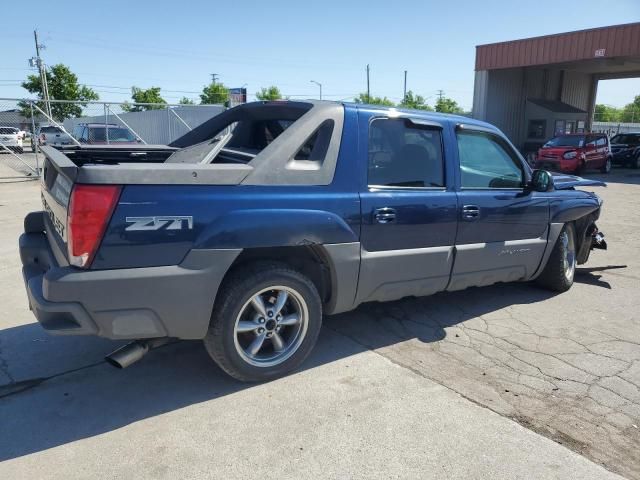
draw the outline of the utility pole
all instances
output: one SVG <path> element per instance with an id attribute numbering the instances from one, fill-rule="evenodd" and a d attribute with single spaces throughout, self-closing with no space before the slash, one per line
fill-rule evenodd
<path id="1" fill-rule="evenodd" d="M 403 98 L 403 102 L 406 102 L 407 94 L 407 70 L 404 70 L 404 89 Z"/>
<path id="2" fill-rule="evenodd" d="M 220 76 L 216 73 L 212 73 L 211 75 L 212 79 L 212 83 L 215 84 L 217 81 L 217 77 Z"/>
<path id="3" fill-rule="evenodd" d="M 314 80 L 309 81 L 319 87 L 319 100 L 322 100 L 322 85 L 321 83 Z"/>
<path id="4" fill-rule="evenodd" d="M 437 90 L 438 93 L 437 93 L 439 100 L 439 101 L 443 101 L 442 100 L 444 96 L 444 91 L 441 89 Z"/>
<path id="5" fill-rule="evenodd" d="M 41 59 L 40 54 L 40 49 L 44 49 L 45 47 L 39 43 L 37 30 L 34 30 L 34 36 L 36 51 L 36 64 L 39 70 L 41 81 L 43 98 L 45 105 L 45 110 L 50 118 L 52 117 L 51 108 L 49 100 L 48 84 L 47 79 L 46 72 L 46 68 Z"/>
<path id="6" fill-rule="evenodd" d="M 367 103 L 371 102 L 370 101 L 370 68 L 368 63 L 366 67 L 367 87 Z"/>

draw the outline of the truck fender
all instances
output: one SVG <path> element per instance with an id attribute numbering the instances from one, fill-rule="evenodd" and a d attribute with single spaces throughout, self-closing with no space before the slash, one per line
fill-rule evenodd
<path id="1" fill-rule="evenodd" d="M 200 233 L 195 242 L 194 248 L 201 249 L 250 248 L 296 246 L 301 245 L 349 243 L 358 241 L 358 235 L 344 219 L 333 213 L 319 210 L 287 209 L 248 209 L 250 210 L 232 211 L 218 218 Z"/>
<path id="2" fill-rule="evenodd" d="M 600 208 L 599 202 L 592 198 L 576 198 L 574 199 L 564 200 L 560 202 L 552 202 L 551 207 L 551 214 L 550 223 L 565 223 L 577 220 L 592 213 Z"/>

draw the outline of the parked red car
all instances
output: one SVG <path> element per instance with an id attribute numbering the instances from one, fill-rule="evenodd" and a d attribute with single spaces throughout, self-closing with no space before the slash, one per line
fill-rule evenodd
<path id="1" fill-rule="evenodd" d="M 535 167 L 559 172 L 576 173 L 589 169 L 599 169 L 604 173 L 609 173 L 612 163 L 612 156 L 608 136 L 604 134 L 565 134 L 554 137 L 538 150 Z"/>

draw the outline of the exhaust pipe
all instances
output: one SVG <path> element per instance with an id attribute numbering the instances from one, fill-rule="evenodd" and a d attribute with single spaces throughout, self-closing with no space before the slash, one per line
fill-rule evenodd
<path id="1" fill-rule="evenodd" d="M 105 357 L 106 362 L 115 367 L 120 369 L 124 369 L 143 358 L 150 350 L 166 344 L 169 340 L 168 338 L 154 338 L 156 339 L 140 340 L 134 341 L 118 349 Z"/>

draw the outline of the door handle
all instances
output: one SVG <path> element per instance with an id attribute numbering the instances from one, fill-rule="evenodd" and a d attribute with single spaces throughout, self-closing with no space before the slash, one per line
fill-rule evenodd
<path id="1" fill-rule="evenodd" d="M 462 208 L 462 218 L 468 220 L 474 220 L 478 218 L 480 214 L 480 210 L 478 206 L 474 205 L 464 205 Z"/>
<path id="2" fill-rule="evenodd" d="M 396 218 L 396 211 L 391 208 L 386 207 L 384 208 L 379 208 L 374 211 L 374 216 L 377 223 L 384 224 L 395 222 Z"/>

